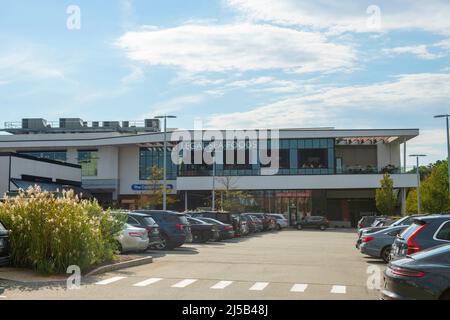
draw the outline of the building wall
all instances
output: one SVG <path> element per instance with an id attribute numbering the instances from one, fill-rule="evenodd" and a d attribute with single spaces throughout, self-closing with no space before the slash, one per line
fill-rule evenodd
<path id="1" fill-rule="evenodd" d="M 394 142 L 389 144 L 379 143 L 377 146 L 377 148 L 378 168 L 381 169 L 387 166 L 388 165 L 393 165 L 397 167 L 401 167 L 401 162 L 400 145 L 398 142 Z"/>

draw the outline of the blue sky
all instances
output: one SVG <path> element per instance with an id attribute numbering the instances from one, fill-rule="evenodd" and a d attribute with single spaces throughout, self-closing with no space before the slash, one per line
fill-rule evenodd
<path id="1" fill-rule="evenodd" d="M 418 1 L 414 0 L 369 1 L 243 0 L 150 1 L 138 0 L 8 1 L 0 0 L 0 121 L 17 121 L 24 117 L 42 117 L 52 121 L 62 117 L 80 117 L 86 120 L 137 120 L 163 113 L 175 113 L 179 118 L 170 122 L 171 127 L 192 128 L 194 119 L 201 119 L 206 127 L 224 128 L 333 126 L 339 128 L 420 128 L 423 134 L 410 145 L 410 151 L 429 154 L 428 162 L 444 158 L 446 153 L 444 123 L 433 119 L 433 114 L 450 112 L 450 2 L 443 0 Z M 75 17 L 66 10 L 72 4 L 80 9 L 80 29 L 67 29 L 67 20 Z"/>

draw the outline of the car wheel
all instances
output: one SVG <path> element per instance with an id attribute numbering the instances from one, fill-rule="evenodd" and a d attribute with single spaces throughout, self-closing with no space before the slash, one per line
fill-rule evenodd
<path id="1" fill-rule="evenodd" d="M 159 244 L 155 245 L 155 249 L 162 250 L 168 249 L 169 248 L 168 246 L 169 240 L 167 236 L 163 234 L 162 236 L 161 234 L 161 240 Z"/>
<path id="2" fill-rule="evenodd" d="M 298 224 L 297 227 L 298 230 L 302 230 L 303 228 L 301 224 Z"/>
<path id="3" fill-rule="evenodd" d="M 277 224 L 277 230 L 281 230 L 282 228 L 280 224 Z"/>
<path id="4" fill-rule="evenodd" d="M 193 233 L 193 238 L 192 240 L 194 240 L 191 242 L 198 243 L 203 241 L 203 237 L 197 233 L 195 233 L 194 235 Z"/>
<path id="5" fill-rule="evenodd" d="M 390 246 L 383 248 L 383 249 L 381 253 L 381 257 L 385 263 L 389 263 L 391 259 L 391 246 Z"/>
<path id="6" fill-rule="evenodd" d="M 321 225 L 320 228 L 321 232 L 322 231 L 326 230 L 326 226 L 325 225 Z"/>

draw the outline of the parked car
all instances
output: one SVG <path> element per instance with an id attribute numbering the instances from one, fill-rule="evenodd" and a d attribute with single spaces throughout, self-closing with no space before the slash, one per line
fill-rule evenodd
<path id="1" fill-rule="evenodd" d="M 137 210 L 132 213 L 142 213 L 151 216 L 155 220 L 158 225 L 160 230 L 161 239 L 161 243 L 156 249 L 173 249 L 182 246 L 186 242 L 192 242 L 192 235 L 189 224 L 185 215 L 177 213 L 172 211 L 154 210 Z"/>
<path id="2" fill-rule="evenodd" d="M 329 226 L 329 222 L 327 218 L 322 216 L 306 216 L 308 217 L 303 217 L 301 220 L 297 221 L 296 226 L 298 230 L 301 230 L 305 228 L 315 228 L 319 229 L 323 231 L 327 229 Z"/>
<path id="3" fill-rule="evenodd" d="M 249 233 L 256 233 L 257 231 L 257 223 L 253 217 L 249 215 L 242 215 L 241 218 L 242 221 L 245 221 L 248 228 Z"/>
<path id="4" fill-rule="evenodd" d="M 0 266 L 4 266 L 9 264 L 10 258 L 9 237 L 9 232 L 0 221 Z"/>
<path id="5" fill-rule="evenodd" d="M 220 233 L 217 225 L 203 221 L 202 220 L 190 217 L 187 217 L 191 229 L 192 237 L 192 241 L 199 243 L 204 243 L 211 240 L 216 241 L 220 239 Z"/>
<path id="6" fill-rule="evenodd" d="M 402 300 L 406 299 L 429 300 L 450 300 L 450 244 L 446 244 L 431 248 L 390 263 L 389 267 L 384 271 L 384 282 L 381 294 L 383 299 L 388 300 Z"/>
<path id="7" fill-rule="evenodd" d="M 132 212 L 127 212 L 127 223 L 132 226 L 137 227 L 143 228 L 147 230 L 149 238 L 149 248 L 157 248 L 161 246 L 161 237 L 159 225 L 156 222 L 150 215 L 142 213 Z"/>
<path id="8" fill-rule="evenodd" d="M 276 221 L 272 216 L 271 218 L 268 214 L 262 213 L 244 213 L 241 215 L 250 215 L 254 216 L 258 218 L 262 221 L 263 225 L 263 230 L 266 231 L 270 230 L 274 230 L 276 226 Z"/>
<path id="9" fill-rule="evenodd" d="M 358 233 L 360 229 L 370 227 L 374 222 L 377 218 L 377 216 L 362 216 L 358 223 L 357 228 L 358 226 Z"/>
<path id="10" fill-rule="evenodd" d="M 361 253 L 368 255 L 375 258 L 381 258 L 384 262 L 388 263 L 390 260 L 390 255 L 392 246 L 398 234 L 408 227 L 406 226 L 396 226 L 377 231 L 368 235 L 364 235 L 361 242 L 360 249 Z"/>
<path id="11" fill-rule="evenodd" d="M 255 222 L 256 232 L 263 232 L 264 230 L 263 222 L 259 217 L 251 215 L 249 215 L 253 220 Z"/>
<path id="12" fill-rule="evenodd" d="M 123 254 L 123 252 L 144 251 L 148 249 L 149 243 L 148 231 L 145 228 L 135 227 L 128 224 L 125 224 L 124 228 L 117 238 L 117 240 L 119 243 L 119 249 Z"/>
<path id="13" fill-rule="evenodd" d="M 275 218 L 276 220 L 276 229 L 280 230 L 288 227 L 288 220 L 284 215 L 280 214 L 269 214 L 269 216 Z"/>
<path id="14" fill-rule="evenodd" d="M 360 250 L 360 246 L 362 239 L 363 236 L 366 235 L 386 229 L 389 227 L 406 226 L 408 226 L 412 224 L 415 218 L 420 217 L 420 216 L 415 215 L 417 216 L 406 216 L 396 220 L 387 226 L 370 227 L 361 229 L 358 232 L 358 239 L 356 244 L 356 248 Z"/>
<path id="15" fill-rule="evenodd" d="M 231 213 L 230 212 L 208 211 L 195 211 L 193 212 L 188 212 L 191 216 L 196 218 L 203 217 L 214 219 L 230 225 L 233 227 L 234 232 L 234 236 L 241 236 L 243 231 L 242 229 L 243 227 L 240 220 L 240 215 Z"/>
<path id="16" fill-rule="evenodd" d="M 219 240 L 222 240 L 231 239 L 235 237 L 233 226 L 211 218 L 203 217 L 198 217 L 198 219 L 205 222 L 214 224 L 218 227 L 220 236 Z"/>
<path id="17" fill-rule="evenodd" d="M 438 245 L 450 243 L 450 214 L 444 214 L 442 215 L 432 215 L 416 218 L 413 223 L 398 236 L 393 245 L 391 253 L 393 261 L 404 257 Z"/>

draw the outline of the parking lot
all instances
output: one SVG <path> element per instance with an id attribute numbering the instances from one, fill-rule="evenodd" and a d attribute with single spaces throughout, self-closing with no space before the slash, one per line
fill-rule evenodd
<path id="1" fill-rule="evenodd" d="M 303 231 L 289 230 L 257 234 L 253 236 L 214 243 L 200 244 L 187 244 L 173 251 L 153 251 L 147 253 L 154 256 L 154 263 L 109 273 L 94 277 L 83 278 L 80 289 L 68 290 L 63 286 L 23 286 L 0 282 L 6 289 L 3 299 L 377 299 L 379 295 L 377 290 L 369 290 L 366 286 L 368 276 L 367 269 L 370 265 L 385 266 L 378 261 L 363 257 L 354 247 L 356 236 L 354 230 L 339 229 L 331 230 L 324 231 L 308 230 Z"/>

